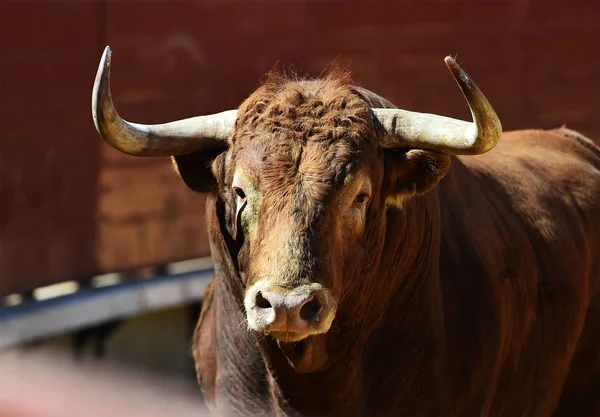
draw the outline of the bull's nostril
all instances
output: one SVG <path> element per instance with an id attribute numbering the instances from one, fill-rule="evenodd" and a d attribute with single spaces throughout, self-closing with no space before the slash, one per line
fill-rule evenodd
<path id="1" fill-rule="evenodd" d="M 265 309 L 272 308 L 271 304 L 268 300 L 264 298 L 261 292 L 258 292 L 256 296 L 255 305 L 261 309 Z"/>
<path id="2" fill-rule="evenodd" d="M 313 299 L 301 306 L 300 315 L 301 319 L 307 322 L 317 322 L 319 314 L 321 309 L 321 305 L 317 299 Z"/>

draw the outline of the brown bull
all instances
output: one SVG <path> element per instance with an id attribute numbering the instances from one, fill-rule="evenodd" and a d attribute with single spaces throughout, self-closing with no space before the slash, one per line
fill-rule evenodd
<path id="1" fill-rule="evenodd" d="M 471 108 L 474 123 L 396 109 L 391 103 L 369 91 L 351 86 L 345 76 L 336 72 L 318 81 L 292 80 L 273 75 L 236 110 L 159 125 L 141 125 L 125 122 L 114 109 L 109 90 L 109 48 L 101 61 L 94 90 L 93 113 L 97 129 L 108 143 L 127 154 L 142 156 L 171 156 L 180 175 L 191 189 L 208 193 L 207 220 L 216 276 L 208 288 L 195 336 L 194 354 L 201 386 L 214 411 L 221 415 L 416 416 L 585 416 L 600 415 L 600 149 L 582 135 L 566 129 L 503 132 L 493 108 L 465 72 L 450 57 L 445 60 Z"/>

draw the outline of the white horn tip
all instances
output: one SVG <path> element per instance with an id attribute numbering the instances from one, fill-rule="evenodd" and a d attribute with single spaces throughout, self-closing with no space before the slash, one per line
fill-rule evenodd
<path id="1" fill-rule="evenodd" d="M 109 84 L 110 73 L 111 51 L 110 47 L 106 46 L 101 57 L 94 82 L 92 94 L 92 114 L 95 127 L 98 132 L 102 135 L 101 131 L 99 111 L 100 113 L 102 111 L 103 101 L 107 99 L 110 100 Z"/>
<path id="2" fill-rule="evenodd" d="M 96 82 L 100 81 L 100 80 L 105 72 L 105 71 L 109 70 L 111 59 L 111 48 L 108 46 L 106 46 L 101 57 L 96 76 Z"/>
<path id="3" fill-rule="evenodd" d="M 455 59 L 451 56 L 446 56 L 444 59 L 444 61 L 446 65 L 451 71 L 455 71 L 460 69 L 460 67 L 457 63 Z"/>
<path id="4" fill-rule="evenodd" d="M 112 52 L 110 46 L 106 46 L 103 52 L 99 66 L 99 68 L 106 69 L 109 65 L 110 67 L 111 55 Z"/>
<path id="5" fill-rule="evenodd" d="M 459 84 L 464 92 L 464 87 L 473 83 L 471 79 L 456 61 L 452 56 L 446 56 L 444 60 L 447 67 L 455 79 Z"/>

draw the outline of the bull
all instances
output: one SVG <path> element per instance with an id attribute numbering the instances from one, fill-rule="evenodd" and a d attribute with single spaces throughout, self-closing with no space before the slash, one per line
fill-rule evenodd
<path id="1" fill-rule="evenodd" d="M 93 91 L 93 120 L 102 139 L 121 152 L 140 157 L 171 157 L 178 174 L 191 190 L 207 194 L 206 218 L 215 275 L 207 289 L 195 333 L 193 349 L 199 383 L 214 413 L 229 416 L 553 416 L 600 415 L 600 147 L 581 134 L 566 128 L 504 132 L 494 109 L 466 72 L 449 56 L 444 60 L 471 109 L 472 122 L 403 110 L 369 90 L 354 86 L 342 70 L 312 80 L 289 78 L 275 72 L 236 109 L 158 125 L 133 124 L 119 117 L 110 94 L 110 48 L 102 56 Z"/>

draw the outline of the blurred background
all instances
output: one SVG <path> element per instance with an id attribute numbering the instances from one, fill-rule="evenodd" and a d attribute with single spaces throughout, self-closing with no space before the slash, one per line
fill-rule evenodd
<path id="1" fill-rule="evenodd" d="M 387 98 L 401 108 L 471 120 L 467 105 L 442 60 L 451 53 L 473 78 L 497 110 L 505 130 L 567 126 L 590 136 L 600 136 L 600 0 L 538 1 L 515 0 L 493 1 L 259 1 L 128 1 L 106 0 L 56 1 L 0 0 L 0 351 L 60 352 L 75 364 L 91 362 L 139 370 L 195 387 L 195 372 L 189 348 L 205 285 L 212 276 L 204 219 L 204 197 L 188 190 L 173 170 L 168 158 L 146 159 L 123 156 L 100 140 L 91 118 L 91 89 L 104 46 L 112 47 L 112 93 L 117 108 L 125 119 L 142 123 L 159 123 L 234 108 L 259 85 L 262 76 L 277 64 L 316 77 L 335 61 L 351 69 L 355 82 Z"/>

